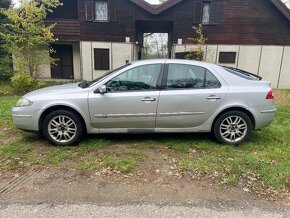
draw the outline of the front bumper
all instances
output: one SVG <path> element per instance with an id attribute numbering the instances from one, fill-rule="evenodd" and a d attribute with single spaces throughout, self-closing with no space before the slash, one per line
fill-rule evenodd
<path id="1" fill-rule="evenodd" d="M 17 128 L 28 131 L 32 131 L 35 132 L 39 131 L 39 127 L 38 122 L 42 110 L 37 110 L 32 107 L 32 106 L 29 106 L 25 107 L 14 107 L 12 110 L 12 114 L 13 122 Z"/>

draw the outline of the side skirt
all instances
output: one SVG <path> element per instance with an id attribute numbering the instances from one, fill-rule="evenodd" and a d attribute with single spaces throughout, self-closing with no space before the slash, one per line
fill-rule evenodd
<path id="1" fill-rule="evenodd" d="M 193 128 L 117 128 L 99 129 L 90 129 L 92 130 L 88 133 L 91 134 L 103 134 L 122 133 L 136 134 L 141 133 L 181 133 L 200 132 L 210 132 L 210 130 L 202 129 L 199 127 L 195 127 Z"/>

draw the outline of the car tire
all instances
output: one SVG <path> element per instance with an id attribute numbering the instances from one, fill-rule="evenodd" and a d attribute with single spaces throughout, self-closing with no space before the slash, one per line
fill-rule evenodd
<path id="1" fill-rule="evenodd" d="M 68 146 L 77 145 L 81 140 L 84 132 L 84 128 L 82 120 L 74 113 L 70 111 L 64 110 L 57 110 L 48 114 L 45 118 L 43 124 L 43 133 L 48 140 L 55 145 L 60 146 Z"/>
<path id="2" fill-rule="evenodd" d="M 213 129 L 213 133 L 218 142 L 222 143 L 223 144 L 236 145 L 234 146 L 239 145 L 245 141 L 250 138 L 252 132 L 253 126 L 252 122 L 248 115 L 246 113 L 239 111 L 230 111 L 226 112 L 220 116 L 218 118 L 214 124 Z"/>

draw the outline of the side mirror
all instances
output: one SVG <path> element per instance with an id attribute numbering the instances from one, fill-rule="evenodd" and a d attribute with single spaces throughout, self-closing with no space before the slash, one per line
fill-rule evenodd
<path id="1" fill-rule="evenodd" d="M 99 87 L 95 92 L 95 93 L 99 93 L 102 94 L 107 93 L 107 89 L 106 85 L 103 85 Z"/>

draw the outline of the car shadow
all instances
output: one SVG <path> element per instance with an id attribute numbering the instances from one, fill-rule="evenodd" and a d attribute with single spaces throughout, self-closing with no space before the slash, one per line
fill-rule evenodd
<path id="1" fill-rule="evenodd" d="M 198 141 L 214 141 L 212 134 L 208 133 L 142 133 L 134 134 L 128 133 L 130 134 L 107 134 L 89 135 L 85 135 L 83 140 L 85 141 L 89 140 L 100 139 L 109 140 L 113 143 L 137 142 L 144 141 L 149 141 L 147 140 L 161 142 L 171 140 Z"/>

